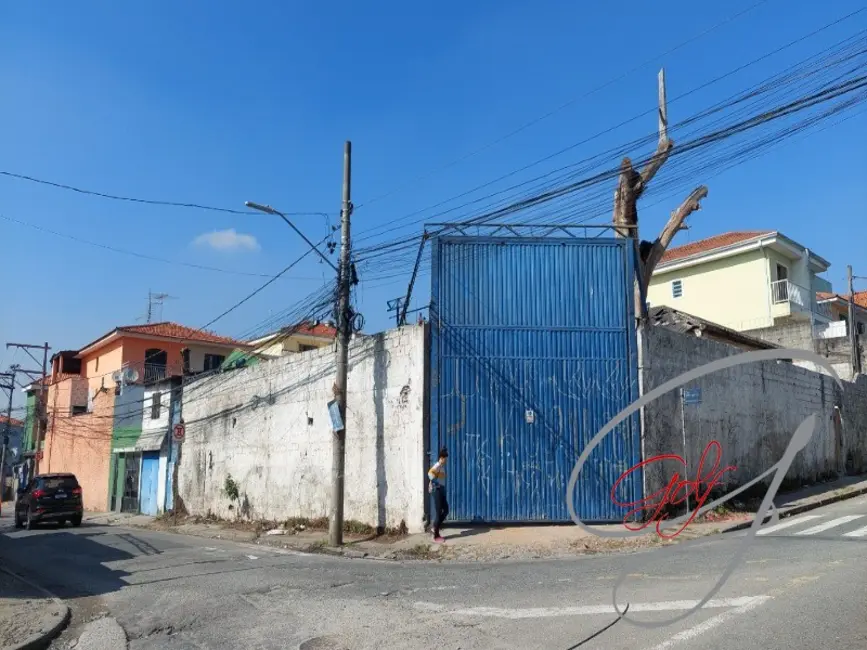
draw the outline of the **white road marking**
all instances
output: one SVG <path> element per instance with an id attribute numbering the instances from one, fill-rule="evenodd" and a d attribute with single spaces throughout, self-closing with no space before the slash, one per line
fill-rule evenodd
<path id="1" fill-rule="evenodd" d="M 760 596 L 752 598 L 752 601 L 734 609 L 724 612 L 683 631 L 677 634 L 660 644 L 654 646 L 652 650 L 665 650 L 683 642 L 693 641 L 697 637 L 719 626 L 738 615 L 746 613 L 760 606 L 769 600 L 770 596 Z"/>
<path id="2" fill-rule="evenodd" d="M 867 537 L 867 527 L 862 527 L 864 528 L 857 529 L 853 531 L 846 533 L 842 536 L 847 537 L 851 537 L 856 538 L 863 537 Z"/>
<path id="3" fill-rule="evenodd" d="M 764 535 L 797 525 L 814 519 L 821 518 L 821 515 L 807 515 L 800 517 L 796 517 L 767 528 L 761 528 L 757 533 L 757 535 Z"/>
<path id="4" fill-rule="evenodd" d="M 251 560 L 257 560 L 258 558 L 258 556 L 250 555 L 246 555 L 247 558 Z"/>
<path id="5" fill-rule="evenodd" d="M 484 607 L 453 609 L 438 604 L 425 602 L 417 602 L 413 605 L 418 609 L 430 612 L 440 612 L 453 616 L 475 616 L 516 620 L 522 619 L 611 614 L 617 614 L 613 604 L 585 606 L 535 608 L 506 608 Z M 685 611 L 694 608 L 699 604 L 700 600 L 681 600 L 644 603 L 629 603 L 629 613 L 639 612 Z M 731 607 L 740 608 L 765 602 L 769 596 L 751 596 L 723 599 L 711 599 L 701 609 L 710 609 Z M 625 607 L 624 603 L 620 605 L 621 610 Z"/>
<path id="6" fill-rule="evenodd" d="M 847 515 L 815 526 L 803 531 L 796 532 L 795 535 L 811 535 L 823 532 L 831 528 L 862 518 L 865 515 Z"/>

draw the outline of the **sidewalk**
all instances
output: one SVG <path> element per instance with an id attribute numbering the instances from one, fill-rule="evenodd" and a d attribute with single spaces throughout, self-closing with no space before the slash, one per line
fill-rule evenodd
<path id="1" fill-rule="evenodd" d="M 664 540 L 655 533 L 655 524 L 647 526 L 648 534 L 629 539 L 600 538 L 572 524 L 548 525 L 445 527 L 442 531 L 447 543 L 440 545 L 433 543 L 429 534 L 377 536 L 363 527 L 348 524 L 342 549 L 332 549 L 327 544 L 326 522 L 293 521 L 282 524 L 267 522 L 222 521 L 195 517 L 152 517 L 116 513 L 87 515 L 85 520 L 93 524 L 110 524 L 134 526 L 202 537 L 257 544 L 304 552 L 332 553 L 345 556 L 396 560 L 409 559 L 484 561 L 504 559 L 531 559 L 607 553 L 629 552 L 666 545 L 710 535 L 744 529 L 752 524 L 760 499 L 743 504 L 735 498 L 719 509 L 692 523 L 673 540 Z M 857 476 L 819 484 L 777 496 L 775 502 L 783 517 L 867 493 L 867 476 Z M 621 524 L 591 527 L 596 530 L 624 530 Z"/>
<path id="2" fill-rule="evenodd" d="M 4 568 L 0 561 L 0 650 L 25 650 L 30 648 L 45 647 L 49 641 L 58 635 L 69 621 L 69 609 L 64 603 L 26 580 Z"/>

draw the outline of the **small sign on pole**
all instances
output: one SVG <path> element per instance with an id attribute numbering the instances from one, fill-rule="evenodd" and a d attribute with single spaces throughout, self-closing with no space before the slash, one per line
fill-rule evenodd
<path id="1" fill-rule="evenodd" d="M 185 423 L 181 422 L 173 426 L 173 437 L 176 442 L 180 442 L 184 440 L 185 434 Z"/>
<path id="2" fill-rule="evenodd" d="M 344 430 L 344 424 L 340 413 L 338 404 L 336 400 L 328 401 L 328 409 L 332 424 L 333 431 L 338 432 Z"/>
<path id="3" fill-rule="evenodd" d="M 683 389 L 683 400 L 684 404 L 689 405 L 693 405 L 700 404 L 702 400 L 702 394 L 700 388 L 693 388 L 689 389 Z"/>

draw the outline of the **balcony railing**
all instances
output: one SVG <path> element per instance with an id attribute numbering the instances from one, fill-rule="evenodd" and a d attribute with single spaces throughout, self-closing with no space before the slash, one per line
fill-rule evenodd
<path id="1" fill-rule="evenodd" d="M 150 384 L 164 380 L 168 375 L 168 373 L 166 365 L 156 364 L 148 364 L 147 363 L 143 364 L 143 371 L 144 369 L 142 380 L 145 384 Z"/>
<path id="2" fill-rule="evenodd" d="M 771 283 L 771 294 L 773 304 L 790 303 L 796 305 L 802 310 L 810 310 L 812 304 L 816 301 L 810 299 L 808 290 L 787 280 L 779 280 Z"/>

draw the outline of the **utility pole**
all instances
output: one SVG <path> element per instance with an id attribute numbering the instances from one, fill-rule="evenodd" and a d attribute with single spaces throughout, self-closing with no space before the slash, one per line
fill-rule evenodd
<path id="1" fill-rule="evenodd" d="M 47 404 L 48 400 L 47 393 L 48 357 L 49 345 L 47 341 L 41 345 L 14 343 L 7 343 L 5 348 L 15 347 L 21 349 L 39 365 L 39 361 L 29 350 L 43 350 L 41 370 L 27 370 L 19 369 L 19 372 L 27 375 L 32 382 L 39 381 L 39 392 L 36 411 L 37 425 L 34 447 L 35 455 L 33 471 L 33 475 L 38 474 L 39 457 L 41 450 L 41 444 L 47 431 Z"/>
<path id="2" fill-rule="evenodd" d="M 854 289 L 852 265 L 847 265 L 848 290 L 849 294 L 848 301 L 848 331 L 850 347 L 850 356 L 853 378 L 860 372 L 860 362 L 857 345 L 857 338 L 855 316 Z"/>
<path id="3" fill-rule="evenodd" d="M 0 373 L 1 378 L 8 379 L 8 383 L 2 384 L 2 388 L 8 390 L 8 403 L 6 415 L 6 420 L 2 442 L 2 448 L 0 448 L 0 503 L 5 492 L 5 468 L 6 454 L 9 438 L 11 431 L 12 409 L 16 375 L 19 367 L 15 365 L 10 367 L 11 373 Z"/>
<path id="4" fill-rule="evenodd" d="M 352 210 L 351 195 L 351 142 L 346 140 L 344 148 L 343 183 L 341 217 L 341 247 L 338 274 L 338 296 L 337 305 L 338 333 L 336 349 L 336 376 L 333 390 L 340 417 L 341 430 L 333 430 L 332 447 L 332 478 L 331 515 L 329 523 L 329 541 L 332 546 L 341 546 L 343 541 L 344 511 L 344 484 L 346 433 L 346 395 L 348 375 L 348 352 L 351 330 L 349 315 L 350 289 L 351 278 L 350 273 L 350 218 Z"/>

